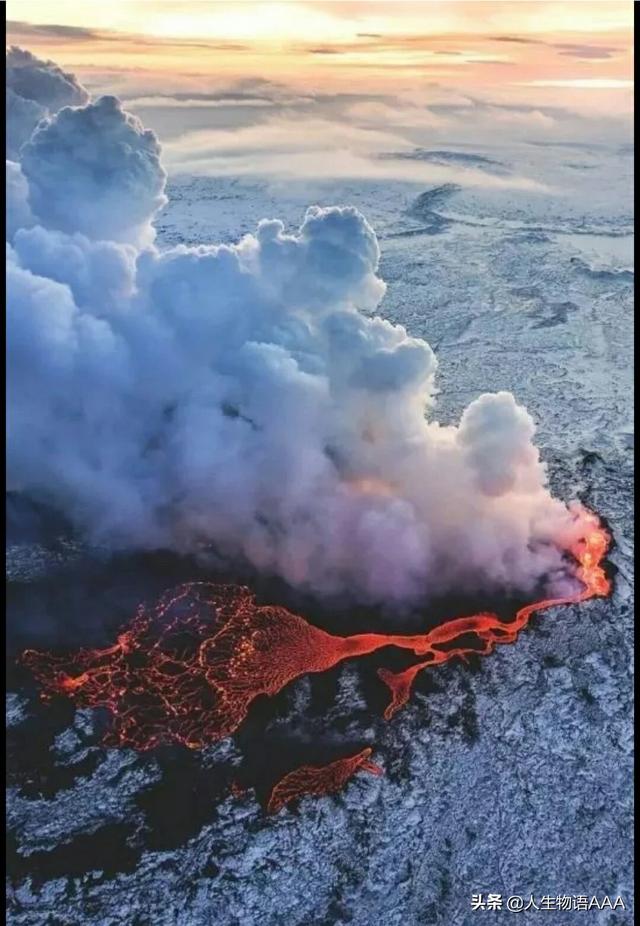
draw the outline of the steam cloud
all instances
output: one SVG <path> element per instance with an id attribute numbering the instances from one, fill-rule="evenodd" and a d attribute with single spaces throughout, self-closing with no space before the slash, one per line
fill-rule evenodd
<path id="1" fill-rule="evenodd" d="M 524 590 L 561 567 L 561 551 L 579 531 L 575 516 L 549 494 L 530 415 L 506 392 L 482 395 L 467 407 L 457 428 L 429 420 L 437 362 L 429 345 L 373 313 L 386 289 L 377 273 L 379 249 L 374 231 L 354 207 L 310 208 L 298 232 L 289 235 L 279 221 L 266 220 L 237 244 L 156 249 L 151 221 L 165 199 L 158 140 L 110 96 L 88 104 L 74 78 L 18 49 L 9 51 L 11 82 L 51 114 L 19 145 L 22 123 L 9 149 L 20 150 L 20 163 L 8 163 L 8 486 L 61 507 L 90 538 L 116 547 L 201 549 L 204 545 L 324 594 L 349 591 L 364 601 L 406 600 L 455 587 L 515 587 Z M 50 78 L 72 88 L 73 100 L 52 92 Z M 59 101 L 85 104 L 51 113 Z"/>
<path id="2" fill-rule="evenodd" d="M 11 46 L 6 53 L 7 157 L 16 158 L 23 143 L 28 140 L 40 120 L 66 106 L 84 105 L 89 101 L 89 94 L 77 81 L 73 75 L 65 72 L 53 62 L 41 60 L 27 50 Z"/>

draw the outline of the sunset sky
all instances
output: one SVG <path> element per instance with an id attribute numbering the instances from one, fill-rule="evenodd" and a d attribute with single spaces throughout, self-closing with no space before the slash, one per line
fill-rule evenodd
<path id="1" fill-rule="evenodd" d="M 377 158 L 378 153 L 408 150 L 416 145 L 443 143 L 506 144 L 530 139 L 629 143 L 633 105 L 632 60 L 632 4 L 615 2 L 310 2 L 209 2 L 115 0 L 107 4 L 8 0 L 8 40 L 72 71 L 93 95 L 115 94 L 162 138 L 168 168 L 245 173 L 377 176 L 392 169 Z M 403 177 L 424 167 L 403 165 Z"/>
<path id="2" fill-rule="evenodd" d="M 143 2 L 123 0 L 98 5 L 79 2 L 52 3 L 35 0 L 8 0 L 9 40 L 32 47 L 79 73 L 87 80 L 126 75 L 149 89 L 163 81 L 177 85 L 191 78 L 256 76 L 293 81 L 298 85 L 343 88 L 348 85 L 372 89 L 409 86 L 417 80 L 445 81 L 461 87 L 526 86 L 613 90 L 630 86 L 632 63 L 632 3 L 606 2 L 267 2 Z"/>

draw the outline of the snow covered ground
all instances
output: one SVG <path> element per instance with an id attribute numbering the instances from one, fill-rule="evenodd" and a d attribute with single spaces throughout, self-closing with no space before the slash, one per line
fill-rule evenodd
<path id="1" fill-rule="evenodd" d="M 439 358 L 438 418 L 453 422 L 472 398 L 485 391 L 508 389 L 532 412 L 555 495 L 580 498 L 606 518 L 614 534 L 615 591 L 611 599 L 548 611 L 517 642 L 474 666 L 446 665 L 423 678 L 409 706 L 387 724 L 379 718 L 367 693 L 374 671 L 348 665 L 337 672 L 328 710 L 317 711 L 315 684 L 303 678 L 284 694 L 264 736 L 265 762 L 295 718 L 308 715 L 306 734 L 371 745 L 386 777 L 359 776 L 337 797 L 303 800 L 298 808 L 267 819 L 251 792 L 240 798 L 226 795 L 222 768 L 240 763 L 242 744 L 228 742 L 187 758 L 173 750 L 145 756 L 102 749 L 91 714 L 38 706 L 32 689 L 22 687 L 9 696 L 11 922 L 17 926 L 125 926 L 375 926 L 460 926 L 508 921 L 508 912 L 471 912 L 471 894 L 622 896 L 628 910 L 590 915 L 590 923 L 632 923 L 631 816 L 632 725 L 632 348 L 633 300 L 631 154 L 627 148 L 521 144 L 499 158 L 488 147 L 437 151 L 440 162 L 471 154 L 504 177 L 514 170 L 538 183 L 538 190 L 424 185 L 386 181 L 275 184 L 265 180 L 179 176 L 169 181 L 169 204 L 156 222 L 160 244 L 229 242 L 254 229 L 259 218 L 276 216 L 295 228 L 309 204 L 354 204 L 368 217 L 382 242 L 381 275 L 388 285 L 382 312 L 431 344 Z M 84 582 L 76 608 L 87 607 L 94 587 L 103 604 L 134 579 L 88 553 L 20 538 L 9 548 L 10 623 L 23 607 L 47 610 L 57 583 Z M 558 926 L 584 921 L 582 912 L 537 913 Z M 517 922 L 539 922 L 532 910 Z"/>

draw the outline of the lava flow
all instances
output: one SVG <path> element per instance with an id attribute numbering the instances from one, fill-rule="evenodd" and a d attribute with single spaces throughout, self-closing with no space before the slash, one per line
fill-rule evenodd
<path id="1" fill-rule="evenodd" d="M 272 789 L 267 805 L 267 812 L 272 813 L 279 812 L 284 806 L 292 801 L 308 795 L 324 795 L 340 791 L 349 779 L 362 770 L 378 776 L 383 774 L 382 769 L 369 759 L 372 748 L 366 748 L 355 755 L 337 760 L 327 765 L 320 767 L 304 765 L 284 776 Z"/>
<path id="2" fill-rule="evenodd" d="M 42 687 L 44 699 L 60 693 L 72 698 L 81 707 L 106 707 L 114 720 L 105 740 L 107 744 L 147 749 L 174 741 L 195 749 L 232 734 L 243 721 L 253 700 L 260 695 L 273 695 L 300 675 L 326 671 L 345 659 L 362 655 L 391 644 L 419 652 L 422 638 L 368 633 L 345 637 L 330 635 L 280 606 L 258 606 L 249 588 L 191 582 L 165 594 L 155 608 L 149 611 L 141 607 L 130 626 L 120 634 L 114 645 L 104 649 L 81 650 L 65 657 L 27 649 L 21 656 Z"/>
<path id="3" fill-rule="evenodd" d="M 424 653 L 426 658 L 401 672 L 393 673 L 383 668 L 378 670 L 378 675 L 391 691 L 391 700 L 384 713 L 385 718 L 389 719 L 408 701 L 415 678 L 420 671 L 448 661 L 456 656 L 465 659 L 468 654 L 488 655 L 492 652 L 495 645 L 515 642 L 520 631 L 526 627 L 532 615 L 541 610 L 555 606 L 583 601 L 595 597 L 606 597 L 611 589 L 611 584 L 604 571 L 602 563 L 611 541 L 610 535 L 595 515 L 589 513 L 587 519 L 592 529 L 573 549 L 572 553 L 578 565 L 576 575 L 582 585 L 582 589 L 573 594 L 561 597 L 540 600 L 525 606 L 518 610 L 513 621 L 505 623 L 492 613 L 480 613 L 469 617 L 452 620 L 436 628 L 424 637 Z M 476 645 L 452 645 L 455 640 L 471 634 Z"/>
<path id="4" fill-rule="evenodd" d="M 345 659 L 361 656 L 392 644 L 425 658 L 402 673 L 379 672 L 391 690 L 392 700 L 384 715 L 389 717 L 408 699 L 415 676 L 420 670 L 472 652 L 489 654 L 497 643 L 513 643 L 533 613 L 547 607 L 609 594 L 610 586 L 601 565 L 611 538 L 594 514 L 590 516 L 587 534 L 572 552 L 583 589 L 574 595 L 535 602 L 519 610 L 513 622 L 505 623 L 494 614 L 482 613 L 449 621 L 426 634 L 406 635 L 365 633 L 344 637 L 329 634 L 279 606 L 258 606 L 249 588 L 191 582 L 165 595 L 151 611 L 141 606 L 132 622 L 109 648 L 82 650 L 62 657 L 27 649 L 21 657 L 42 687 L 44 699 L 61 694 L 71 698 L 81 707 L 105 707 L 113 718 L 105 743 L 143 750 L 174 742 L 196 749 L 232 734 L 244 720 L 252 702 L 260 695 L 273 695 L 300 675 L 327 671 Z M 470 637 L 481 645 L 472 647 L 464 638 Z"/>

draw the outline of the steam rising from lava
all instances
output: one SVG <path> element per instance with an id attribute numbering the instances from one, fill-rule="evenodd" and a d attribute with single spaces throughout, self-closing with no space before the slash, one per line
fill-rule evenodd
<path id="1" fill-rule="evenodd" d="M 321 594 L 348 593 L 366 602 L 409 600 L 456 587 L 532 590 L 540 580 L 562 574 L 563 554 L 585 530 L 581 515 L 551 497 L 534 439 L 533 420 L 508 392 L 481 395 L 466 408 L 458 426 L 441 426 L 434 417 L 436 358 L 428 344 L 375 314 L 386 289 L 378 274 L 379 246 L 372 228 L 354 207 L 310 208 L 297 232 L 287 231 L 279 220 L 264 220 L 238 243 L 156 249 L 152 220 L 166 199 L 158 140 L 111 96 L 73 108 L 64 108 L 39 124 L 8 167 L 8 486 L 60 507 L 90 539 L 122 548 L 165 548 L 193 552 L 209 547 Z M 50 76 L 54 66 L 36 59 L 36 68 Z M 32 102 L 38 103 L 36 80 L 29 83 Z M 41 104 L 52 113 L 52 94 Z"/>
<path id="2" fill-rule="evenodd" d="M 279 606 L 259 606 L 247 588 L 193 582 L 165 595 L 154 610 L 141 607 L 135 619 L 111 647 L 57 656 L 28 649 L 21 658 L 42 686 L 44 699 L 63 693 L 84 707 L 107 707 L 113 720 L 106 742 L 145 750 L 172 741 L 196 749 L 234 733 L 244 720 L 253 701 L 261 695 L 275 695 L 291 681 L 307 673 L 325 672 L 346 659 L 363 656 L 390 645 L 421 655 L 423 659 L 400 674 L 381 669 L 378 674 L 391 690 L 391 701 L 384 715 L 389 719 L 408 699 L 417 672 L 470 653 L 489 654 L 497 644 L 513 643 L 537 610 L 608 594 L 611 586 L 601 566 L 611 538 L 592 513 L 583 513 L 587 531 L 573 549 L 580 585 L 572 594 L 559 598 L 538 600 L 518 610 L 513 621 L 507 622 L 488 612 L 450 620 L 427 633 L 413 635 L 365 633 L 345 637 L 332 635 Z"/>

